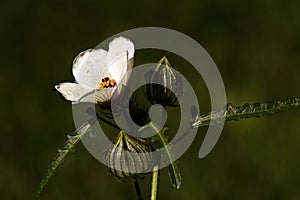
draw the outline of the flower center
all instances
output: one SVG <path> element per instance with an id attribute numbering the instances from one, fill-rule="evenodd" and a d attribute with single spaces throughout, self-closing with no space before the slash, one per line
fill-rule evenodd
<path id="1" fill-rule="evenodd" d="M 116 84 L 116 83 L 115 79 L 112 79 L 108 77 L 104 77 L 99 83 L 98 85 L 98 89 L 109 88 L 111 88 L 115 86 Z"/>

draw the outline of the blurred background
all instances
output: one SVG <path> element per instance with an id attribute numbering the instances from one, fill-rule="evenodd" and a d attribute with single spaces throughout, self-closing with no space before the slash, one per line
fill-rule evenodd
<path id="1" fill-rule="evenodd" d="M 213 0 L 175 1 L 98 1 L 94 0 L 78 1 L 59 1 L 13 0 L 0 2 L 1 50 L 1 61 L 0 86 L 2 95 L 0 101 L 1 140 L 0 151 L 0 189 L 1 199 L 32 199 L 41 179 L 58 148 L 66 139 L 66 135 L 72 132 L 75 128 L 73 121 L 71 104 L 63 99 L 54 89 L 54 85 L 63 81 L 72 81 L 71 67 L 74 57 L 81 51 L 95 46 L 108 37 L 125 30 L 147 26 L 155 26 L 173 29 L 188 35 L 200 43 L 213 58 L 221 73 L 226 87 L 228 102 L 238 105 L 245 103 L 265 102 L 276 98 L 280 99 L 291 96 L 300 96 L 300 1 L 294 0 L 280 1 L 263 0 L 241 1 L 237 0 L 217 1 Z M 179 163 L 183 178 L 182 186 L 178 191 L 170 185 L 166 169 L 162 170 L 159 192 L 159 199 L 300 199 L 300 161 L 298 156 L 300 151 L 300 139 L 299 130 L 300 108 L 288 112 L 258 119 L 251 119 L 227 123 L 217 144 L 211 153 L 202 160 L 197 157 L 206 129 L 199 129 L 197 137 L 188 151 L 180 158 Z M 109 174 L 107 168 L 90 155 L 80 142 L 75 152 L 68 157 L 44 190 L 40 199 L 137 199 L 132 185 L 118 182 Z M 187 76 L 204 100 L 202 111 L 209 111 L 208 94 L 204 84 L 199 84 L 199 79 L 190 74 L 188 67 L 178 66 L 178 70 Z M 141 63 L 150 59 L 155 62 L 165 55 L 143 56 L 142 52 L 136 52 L 136 60 Z M 140 183 L 146 200 L 149 195 L 150 176 Z M 176 67 L 176 59 L 170 61 Z"/>

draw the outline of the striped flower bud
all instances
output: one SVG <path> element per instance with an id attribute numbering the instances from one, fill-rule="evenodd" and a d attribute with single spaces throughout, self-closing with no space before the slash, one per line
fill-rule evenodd
<path id="1" fill-rule="evenodd" d="M 142 139 L 133 137 L 129 135 L 122 131 L 121 130 L 117 137 L 116 141 L 108 150 L 106 156 L 107 165 L 110 167 L 110 171 L 112 175 L 122 180 L 136 175 L 140 173 L 147 172 L 152 170 L 152 166 L 151 162 L 153 157 L 149 153 L 152 149 L 149 143 Z"/>
<path id="2" fill-rule="evenodd" d="M 182 80 L 179 73 L 173 68 L 169 62 L 166 57 L 163 57 L 153 69 L 147 73 L 145 77 L 147 82 L 148 82 L 146 91 L 146 95 L 151 104 L 159 104 L 165 107 L 168 106 L 177 107 L 179 104 L 177 97 L 182 96 Z"/>

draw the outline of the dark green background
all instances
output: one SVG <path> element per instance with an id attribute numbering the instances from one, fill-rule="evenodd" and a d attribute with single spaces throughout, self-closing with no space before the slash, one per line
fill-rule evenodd
<path id="1" fill-rule="evenodd" d="M 62 81 L 73 80 L 71 72 L 72 61 L 79 51 L 95 46 L 109 36 L 128 29 L 146 26 L 156 26 L 174 29 L 190 36 L 201 44 L 207 50 L 218 66 L 226 87 L 228 101 L 236 105 L 292 96 L 299 96 L 300 84 L 300 1 L 294 0 L 281 1 L 277 0 L 179 1 L 102 1 L 98 0 L 74 1 L 31 1 L 21 1 L 13 0 L 0 2 L 1 52 L 1 62 L 0 83 L 1 89 L 0 110 L 1 130 L 0 161 L 0 199 L 32 199 L 40 181 L 57 148 L 66 140 L 66 135 L 75 129 L 72 117 L 71 104 L 63 99 L 54 89 L 54 85 Z M 161 199 L 300 199 L 300 162 L 299 158 L 300 146 L 299 123 L 300 109 L 269 117 L 231 122 L 226 125 L 219 141 L 211 153 L 202 160 L 197 157 L 205 129 L 200 129 L 197 137 L 192 146 L 180 160 L 180 167 L 184 179 L 180 190 L 173 189 L 168 180 L 167 171 L 163 169 L 159 193 Z M 136 199 L 133 186 L 118 182 L 108 174 L 107 169 L 87 152 L 83 145 L 79 143 L 75 153 L 68 157 L 44 191 L 41 199 Z M 142 183 L 142 189 L 145 197 L 149 197 L 149 178 Z M 203 91 L 203 98 L 208 99 L 205 84 L 198 84 L 197 91 Z M 136 58 L 143 62 L 143 54 L 137 52 Z M 197 80 L 190 76 L 192 84 L 197 85 Z M 185 74 L 190 70 L 180 66 Z M 202 109 L 209 111 L 208 105 Z"/>

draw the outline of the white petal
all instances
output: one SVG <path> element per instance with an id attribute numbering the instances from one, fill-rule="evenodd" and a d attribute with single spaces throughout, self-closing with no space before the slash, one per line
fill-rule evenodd
<path id="1" fill-rule="evenodd" d="M 123 37 L 118 37 L 113 40 L 109 45 L 108 58 L 108 69 L 112 77 L 113 78 L 120 84 L 122 79 L 123 79 L 125 74 L 127 70 L 131 69 L 133 65 L 134 47 L 134 45 L 130 40 Z"/>
<path id="2" fill-rule="evenodd" d="M 107 68 L 107 53 L 105 50 L 101 49 L 90 49 L 80 53 L 74 60 L 73 65 L 73 74 L 74 76 L 76 81 L 81 85 L 89 89 L 97 89 L 98 84 L 100 80 L 104 77 L 109 75 Z"/>
<path id="3" fill-rule="evenodd" d="M 133 58 L 132 58 L 128 60 L 127 61 L 127 68 L 123 75 L 122 76 L 122 80 L 121 80 L 119 85 L 123 84 L 126 85 L 130 77 L 132 70 L 134 62 Z"/>
<path id="4" fill-rule="evenodd" d="M 89 93 L 85 95 L 81 98 L 78 100 L 81 102 L 88 102 L 93 103 L 102 102 L 106 102 L 110 100 L 114 92 L 115 88 L 105 88 L 101 89 L 92 91 Z"/>
<path id="5" fill-rule="evenodd" d="M 113 60 L 121 55 L 126 52 L 128 53 L 128 59 L 129 59 L 133 58 L 135 50 L 134 49 L 134 45 L 129 39 L 122 37 L 117 37 L 119 38 L 114 38 L 109 44 L 108 58 L 109 60 Z"/>
<path id="6" fill-rule="evenodd" d="M 108 70 L 112 78 L 116 80 L 117 84 L 120 84 L 121 82 L 121 80 L 125 74 L 127 70 L 127 54 L 125 53 L 122 54 L 124 55 L 121 55 L 110 62 L 109 62 L 108 66 Z"/>
<path id="7" fill-rule="evenodd" d="M 88 90 L 80 85 L 75 83 L 71 83 L 65 82 L 67 83 L 60 83 L 60 84 L 55 86 L 56 90 L 60 92 L 64 97 L 67 100 L 75 102 L 79 100 L 81 97 L 87 93 L 88 93 Z"/>

